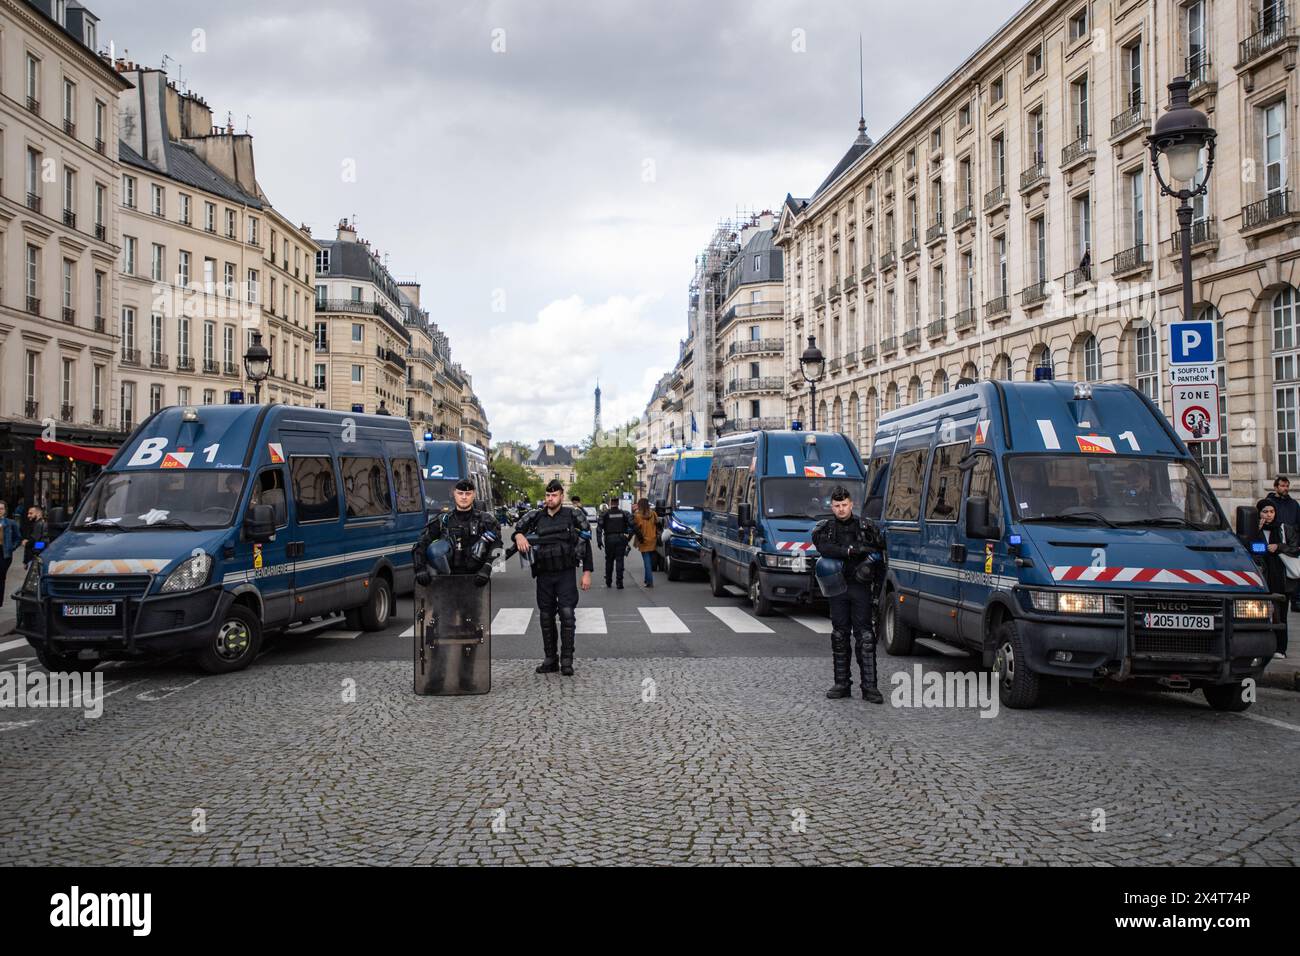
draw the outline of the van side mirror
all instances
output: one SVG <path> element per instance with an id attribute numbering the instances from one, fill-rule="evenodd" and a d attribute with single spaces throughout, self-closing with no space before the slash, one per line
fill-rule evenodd
<path id="1" fill-rule="evenodd" d="M 737 506 L 737 520 L 738 526 L 744 528 L 753 526 L 754 523 L 751 503 L 743 502 Z"/>
<path id="2" fill-rule="evenodd" d="M 989 539 L 1001 538 L 1000 530 L 997 526 L 990 524 L 988 498 L 981 495 L 968 497 L 966 504 L 965 522 L 967 536 Z"/>
<path id="3" fill-rule="evenodd" d="M 49 523 L 53 526 L 66 526 L 68 520 L 66 508 L 61 507 L 56 507 L 51 509 L 49 516 Z"/>
<path id="4" fill-rule="evenodd" d="M 274 537 L 275 529 L 275 516 L 274 509 L 271 505 L 259 504 L 251 507 L 245 519 L 244 526 L 244 534 L 247 539 L 257 543 L 263 543 L 269 541 Z"/>
<path id="5" fill-rule="evenodd" d="M 1237 506 L 1236 513 L 1236 529 L 1239 536 L 1247 539 L 1255 537 L 1259 531 L 1259 512 L 1254 506 Z"/>
<path id="6" fill-rule="evenodd" d="M 666 499 L 657 499 L 655 503 L 655 511 L 661 516 L 666 515 L 667 510 Z"/>

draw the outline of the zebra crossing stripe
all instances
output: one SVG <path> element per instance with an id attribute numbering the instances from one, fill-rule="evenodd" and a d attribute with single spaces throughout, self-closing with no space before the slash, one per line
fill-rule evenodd
<path id="1" fill-rule="evenodd" d="M 24 648 L 29 646 L 27 641 L 24 637 L 23 639 L 8 641 L 0 644 L 0 653 L 5 652 L 19 648 Z"/>
<path id="2" fill-rule="evenodd" d="M 493 635 L 521 635 L 526 633 L 533 613 L 533 608 L 500 608 L 494 617 L 491 629 Z"/>
<path id="3" fill-rule="evenodd" d="M 833 628 L 829 619 L 806 615 L 786 614 L 788 618 L 802 625 L 819 634 L 828 634 L 832 632 Z"/>
<path id="4" fill-rule="evenodd" d="M 576 618 L 576 633 L 595 634 L 606 634 L 608 631 L 603 609 L 598 607 L 590 608 L 580 608 L 575 608 Z"/>
<path id="5" fill-rule="evenodd" d="M 705 609 L 725 624 L 735 633 L 773 633 L 772 629 L 768 627 L 739 608 L 735 607 L 709 607 Z"/>
<path id="6" fill-rule="evenodd" d="M 689 629 L 670 607 L 639 607 L 638 610 L 650 631 L 654 633 L 690 633 Z"/>
<path id="7" fill-rule="evenodd" d="M 362 632 L 343 632 L 327 631 L 312 636 L 320 638 L 338 640 L 352 640 L 358 638 Z M 410 636 L 413 636 L 414 630 L 412 627 Z"/>

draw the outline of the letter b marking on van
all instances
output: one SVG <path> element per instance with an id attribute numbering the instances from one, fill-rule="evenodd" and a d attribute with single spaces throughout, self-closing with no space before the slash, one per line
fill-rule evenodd
<path id="1" fill-rule="evenodd" d="M 155 464 L 163 458 L 163 450 L 167 445 L 167 438 L 163 437 L 144 439 L 128 462 L 128 466 L 145 466 Z"/>

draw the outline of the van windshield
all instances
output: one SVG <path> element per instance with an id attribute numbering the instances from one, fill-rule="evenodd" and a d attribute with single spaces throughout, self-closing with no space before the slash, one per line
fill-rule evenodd
<path id="1" fill-rule="evenodd" d="M 453 495 L 454 487 L 458 479 L 426 479 L 423 483 L 424 493 L 428 510 L 432 513 L 445 509 L 449 510 L 454 507 Z"/>
<path id="2" fill-rule="evenodd" d="M 704 502 L 705 482 L 700 480 L 676 481 L 673 487 L 674 497 L 673 510 L 697 510 L 702 508 Z"/>
<path id="3" fill-rule="evenodd" d="M 1008 461 L 1012 500 L 1021 521 L 1086 523 L 1125 527 L 1179 527 L 1200 530 L 1223 530 L 1226 526 L 1213 495 L 1198 472 L 1186 462 L 1146 457 L 1072 454 L 1047 456 L 1033 455 L 1012 457 Z"/>
<path id="4" fill-rule="evenodd" d="M 763 481 L 764 518 L 820 519 L 832 515 L 831 493 L 841 485 L 849 492 L 853 502 L 855 513 L 861 514 L 864 484 L 862 480 L 833 478 L 770 478 Z"/>
<path id="5" fill-rule="evenodd" d="M 245 480 L 244 472 L 231 470 L 175 470 L 121 472 L 102 475 L 79 510 L 74 527 L 79 530 L 198 529 L 212 529 L 230 526 Z"/>

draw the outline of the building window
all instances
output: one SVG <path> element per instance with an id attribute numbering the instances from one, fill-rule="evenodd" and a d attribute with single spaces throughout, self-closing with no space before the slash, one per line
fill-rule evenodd
<path id="1" fill-rule="evenodd" d="M 316 264 L 315 266 L 316 274 L 328 274 L 330 270 L 330 251 L 327 247 L 316 252 Z"/>
<path id="2" fill-rule="evenodd" d="M 1185 6 L 1185 40 L 1187 56 L 1186 75 L 1195 85 L 1208 79 L 1208 69 L 1209 65 L 1206 8 L 1205 0 L 1193 0 Z"/>
<path id="3" fill-rule="evenodd" d="M 188 288 L 191 278 L 191 253 L 181 249 L 178 254 L 178 280 L 181 286 Z"/>
<path id="4" fill-rule="evenodd" d="M 64 171 L 64 184 L 63 207 L 65 213 L 73 217 L 71 224 L 75 224 L 76 200 L 76 172 L 65 166 Z"/>
<path id="5" fill-rule="evenodd" d="M 178 318 L 178 359 L 181 361 L 187 361 L 190 357 L 190 321 L 188 317 L 183 316 Z"/>
<path id="6" fill-rule="evenodd" d="M 1189 450 L 1198 460 L 1205 475 L 1228 477 L 1227 395 L 1224 332 L 1224 321 L 1217 309 L 1207 305 L 1196 318 L 1202 321 L 1211 321 L 1215 322 L 1216 352 L 1215 374 L 1219 390 L 1220 439 L 1213 442 L 1202 441 L 1189 443 Z"/>
<path id="7" fill-rule="evenodd" d="M 136 274 L 136 260 L 137 242 L 135 237 L 127 236 L 123 236 L 124 250 L 124 261 L 123 270 L 125 274 L 130 275 Z"/>
<path id="8" fill-rule="evenodd" d="M 1084 193 L 1074 199 L 1073 203 L 1074 223 L 1074 245 L 1073 254 L 1076 262 L 1080 262 L 1080 268 L 1083 268 L 1083 256 L 1090 254 L 1091 242 L 1091 228 L 1092 227 L 1090 193 Z"/>
<path id="9" fill-rule="evenodd" d="M 1083 380 L 1087 382 L 1096 382 L 1101 380 L 1102 372 L 1102 367 L 1100 349 L 1095 335 L 1089 334 L 1083 343 L 1082 352 L 1082 372 Z"/>
<path id="10" fill-rule="evenodd" d="M 1127 175 L 1127 205 L 1128 245 L 1135 247 L 1141 246 L 1144 242 L 1145 214 L 1144 191 L 1144 178 L 1143 171 L 1140 167 L 1135 171 Z"/>
<path id="11" fill-rule="evenodd" d="M 1293 475 L 1300 470 L 1300 384 L 1300 303 L 1295 288 L 1288 286 L 1275 296 L 1272 305 L 1273 331 L 1273 381 L 1277 436 L 1278 473 Z"/>
<path id="12" fill-rule="evenodd" d="M 206 366 L 213 364 L 215 359 L 215 345 L 216 327 L 214 322 L 210 321 L 205 321 L 203 327 L 203 359 Z"/>
<path id="13" fill-rule="evenodd" d="M 999 297 L 1005 297 L 1009 295 L 1008 253 L 1006 235 L 1002 234 L 994 238 L 995 282 L 995 287 Z"/>
<path id="14" fill-rule="evenodd" d="M 1089 117 L 1089 77 L 1085 74 L 1071 83 L 1071 102 L 1075 139 L 1084 141 L 1089 135 L 1090 130 Z"/>
<path id="15" fill-rule="evenodd" d="M 162 365 L 165 361 L 163 354 L 164 345 L 163 330 L 163 317 L 158 314 L 150 314 L 150 330 L 151 362 L 156 365 Z"/>
<path id="16" fill-rule="evenodd" d="M 102 413 L 102 395 L 104 366 L 97 364 L 93 366 L 92 375 L 92 411 L 95 413 Z M 96 418 L 103 417 L 96 414 Z"/>
<path id="17" fill-rule="evenodd" d="M 1127 108 L 1136 112 L 1141 108 L 1143 100 L 1143 67 L 1142 44 L 1140 39 L 1124 48 L 1125 83 L 1127 94 Z"/>
<path id="18" fill-rule="evenodd" d="M 1031 248 L 1032 258 L 1031 262 L 1034 282 L 1041 283 L 1048 281 L 1047 250 L 1047 236 L 1044 216 L 1039 216 L 1031 221 Z"/>
<path id="19" fill-rule="evenodd" d="M 258 270 L 247 269 L 247 301 L 250 305 L 258 303 L 259 287 L 259 275 Z"/>
<path id="20" fill-rule="evenodd" d="M 1071 42 L 1078 41 L 1089 34 L 1089 24 L 1088 7 L 1085 5 L 1069 18 L 1069 36 Z"/>
<path id="21" fill-rule="evenodd" d="M 1264 139 L 1265 179 L 1266 195 L 1270 196 L 1285 189 L 1287 180 L 1285 130 L 1285 101 L 1279 101 L 1263 109 Z"/>
<path id="22" fill-rule="evenodd" d="M 75 285 L 75 265 L 72 260 L 64 259 L 62 263 L 62 307 L 66 310 L 72 310 L 74 306 L 73 298 Z"/>
<path id="23" fill-rule="evenodd" d="M 1045 165 L 1045 129 L 1043 112 L 1041 108 L 1030 112 L 1028 125 L 1029 149 L 1032 165 L 1036 167 L 1041 167 Z"/>
<path id="24" fill-rule="evenodd" d="M 151 278 L 156 282 L 160 282 L 165 281 L 165 250 L 162 245 L 155 243 L 151 247 Z"/>
<path id="25" fill-rule="evenodd" d="M 134 412 L 136 391 L 134 382 L 122 382 L 120 389 L 120 430 L 129 432 L 134 426 Z"/>
<path id="26" fill-rule="evenodd" d="M 227 208 L 225 212 L 226 232 L 226 236 L 232 239 L 236 238 L 236 225 L 237 219 L 235 211 Z"/>
<path id="27" fill-rule="evenodd" d="M 102 319 L 104 315 L 103 307 L 104 303 L 105 283 L 105 275 L 103 272 L 96 270 L 93 277 L 94 299 L 94 316 L 98 319 Z"/>
<path id="28" fill-rule="evenodd" d="M 216 213 L 216 208 L 215 204 L 209 202 L 205 202 L 205 230 L 211 233 L 215 233 Z"/>
<path id="29" fill-rule="evenodd" d="M 107 111 L 106 104 L 96 99 L 94 114 L 94 135 L 96 142 L 95 144 L 97 149 L 103 150 L 106 139 L 106 119 Z"/>
<path id="30" fill-rule="evenodd" d="M 94 217 L 97 234 L 103 230 L 104 226 L 104 218 L 106 205 L 107 187 L 100 183 L 96 183 L 95 188 L 95 200 Z M 97 238 L 106 239 L 106 235 L 97 235 Z"/>
<path id="31" fill-rule="evenodd" d="M 992 138 L 991 145 L 991 155 L 994 183 L 996 187 L 1006 187 L 1006 153 L 1005 138 L 1001 133 Z"/>
<path id="32" fill-rule="evenodd" d="M 124 174 L 122 179 L 123 191 L 123 205 L 128 208 L 135 208 L 136 204 L 136 179 L 135 177 Z"/>
<path id="33" fill-rule="evenodd" d="M 157 217 L 163 217 L 165 214 L 165 195 L 163 187 L 157 184 L 151 184 L 151 214 Z"/>
<path id="34" fill-rule="evenodd" d="M 1028 52 L 1026 56 L 1026 77 L 1032 77 L 1038 74 L 1043 68 L 1044 63 L 1043 54 L 1043 46 L 1040 44 Z"/>
<path id="35" fill-rule="evenodd" d="M 27 306 L 27 311 L 34 312 L 39 311 L 40 261 L 40 251 L 38 247 L 28 244 L 25 248 L 25 290 L 28 301 Z"/>
<path id="36" fill-rule="evenodd" d="M 352 323 L 351 330 L 352 341 L 356 343 L 362 343 L 364 340 L 364 326 L 360 323 Z"/>
<path id="37" fill-rule="evenodd" d="M 203 405 L 211 405 L 215 404 L 215 390 L 208 388 L 203 390 Z"/>
<path id="38" fill-rule="evenodd" d="M 190 403 L 190 387 L 178 387 L 177 392 L 177 404 L 183 406 L 188 406 Z"/>
<path id="39" fill-rule="evenodd" d="M 40 107 L 40 59 L 29 53 L 26 58 L 26 94 L 28 101 L 28 108 L 39 115 Z"/>
<path id="40" fill-rule="evenodd" d="M 128 307 L 124 307 L 122 311 L 122 342 L 125 349 L 135 350 L 136 338 L 136 316 L 135 309 Z"/>
<path id="41" fill-rule="evenodd" d="M 247 222 L 247 243 L 256 245 L 259 241 L 259 222 L 257 217 L 249 216 Z"/>
<path id="42" fill-rule="evenodd" d="M 234 263 L 226 262 L 223 267 L 223 281 L 224 295 L 229 298 L 234 296 L 236 283 L 235 274 L 235 267 Z"/>
<path id="43" fill-rule="evenodd" d="M 29 207 L 35 210 L 40 207 L 33 204 L 33 197 L 38 203 L 42 190 L 41 174 L 42 162 L 42 154 L 38 151 L 29 147 L 27 151 L 27 168 L 26 172 L 28 200 Z"/>
<path id="44" fill-rule="evenodd" d="M 316 363 L 314 367 L 314 386 L 316 390 L 326 390 L 326 365 L 323 363 Z"/>
<path id="45" fill-rule="evenodd" d="M 181 224 L 187 225 L 191 225 L 191 198 L 188 194 L 180 193 L 178 198 L 179 202 L 179 220 Z"/>
<path id="46" fill-rule="evenodd" d="M 1158 346 L 1159 335 L 1150 322 L 1144 322 L 1137 328 L 1134 338 L 1134 357 L 1137 388 L 1158 405 L 1160 401 L 1160 366 Z"/>
<path id="47" fill-rule="evenodd" d="M 1004 78 L 1000 76 L 993 79 L 990 85 L 990 98 L 991 104 L 995 105 L 1003 101 L 1005 94 L 1005 87 Z"/>
<path id="48" fill-rule="evenodd" d="M 223 326 L 223 362 L 227 370 L 235 366 L 235 330 L 233 326 Z"/>
<path id="49" fill-rule="evenodd" d="M 160 384 L 154 384 L 150 386 L 149 414 L 154 414 L 161 410 L 163 403 L 163 386 Z"/>
<path id="50" fill-rule="evenodd" d="M 360 385 L 363 384 L 363 365 L 353 364 L 351 367 L 351 380 L 352 384 Z"/>
<path id="51" fill-rule="evenodd" d="M 966 129 L 971 125 L 972 117 L 972 112 L 970 104 L 965 104 L 958 110 L 958 123 L 959 129 Z"/>

